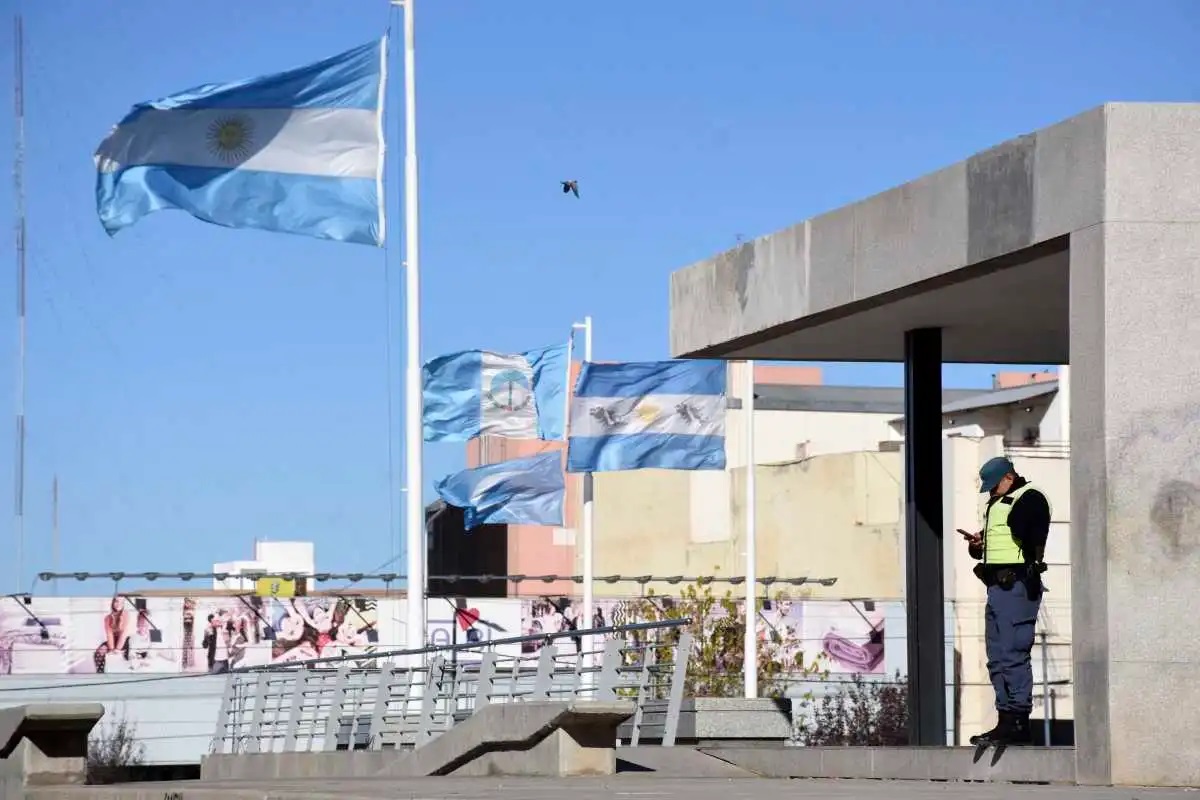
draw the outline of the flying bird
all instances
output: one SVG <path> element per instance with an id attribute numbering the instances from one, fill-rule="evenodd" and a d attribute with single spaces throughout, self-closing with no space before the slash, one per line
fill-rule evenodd
<path id="1" fill-rule="evenodd" d="M 565 181 L 561 181 L 562 189 L 563 194 L 573 193 L 576 198 L 579 198 L 578 180 L 567 180 Z"/>

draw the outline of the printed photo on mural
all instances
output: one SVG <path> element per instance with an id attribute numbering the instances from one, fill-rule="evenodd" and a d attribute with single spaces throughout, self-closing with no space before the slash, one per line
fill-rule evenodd
<path id="1" fill-rule="evenodd" d="M 777 660 L 785 664 L 812 664 L 817 654 L 817 647 L 803 640 L 804 603 L 787 599 L 765 600 L 758 619 L 757 632 L 760 645 L 773 644 L 772 651 Z M 745 607 L 743 602 L 738 610 Z"/>
<path id="2" fill-rule="evenodd" d="M 816 648 L 823 657 L 823 668 L 834 674 L 879 674 L 885 671 L 885 617 L 881 605 L 874 601 L 846 601 L 809 603 L 803 620 L 804 638 L 810 648 Z"/>
<path id="3" fill-rule="evenodd" d="M 0 596 L 0 674 L 8 675 L 29 674 L 59 674 L 66 672 L 70 659 L 67 625 L 69 606 L 67 599 L 53 598 L 37 598 L 19 595 Z"/>
<path id="4" fill-rule="evenodd" d="M 178 601 L 172 598 L 146 597 L 117 593 L 110 597 L 71 598 L 68 602 L 65 626 L 69 656 L 66 671 L 75 674 L 171 673 L 178 671 L 179 645 L 176 623 Z"/>
<path id="5" fill-rule="evenodd" d="M 495 640 L 520 636 L 521 622 L 521 601 L 503 600 L 473 600 L 462 597 L 429 598 L 427 605 L 427 645 L 435 647 L 470 644 L 484 645 Z M 467 662 L 478 659 L 482 650 L 460 650 L 455 658 L 460 662 Z"/>
<path id="6" fill-rule="evenodd" d="M 324 597 L 279 598 L 270 601 L 271 634 L 273 641 L 270 650 L 271 663 L 283 663 L 313 659 L 368 654 L 377 651 L 379 640 L 377 601 L 373 598 L 328 596 Z"/>
<path id="7" fill-rule="evenodd" d="M 580 618 L 582 613 L 582 601 L 578 598 L 546 596 L 525 601 L 522 611 L 522 634 L 529 636 L 575 631 L 580 629 L 609 627 L 629 623 L 624 617 L 623 610 L 627 605 L 621 600 L 595 600 L 591 625 L 584 624 Z M 556 641 L 556 645 L 560 650 L 574 648 L 577 653 L 582 644 L 581 638 L 565 637 Z M 521 651 L 526 654 L 539 652 L 545 641 L 531 640 L 522 644 Z"/>
<path id="8" fill-rule="evenodd" d="M 233 596 L 229 597 L 184 597 L 182 603 L 180 661 L 181 672 L 220 674 L 237 667 L 262 665 L 269 661 L 271 632 L 269 620 L 264 614 L 264 599 L 254 596 Z"/>

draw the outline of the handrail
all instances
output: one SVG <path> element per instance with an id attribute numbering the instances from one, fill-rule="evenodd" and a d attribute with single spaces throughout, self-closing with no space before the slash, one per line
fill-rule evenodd
<path id="1" fill-rule="evenodd" d="M 298 662 L 241 668 L 228 672 L 210 752 L 214 754 L 259 753 L 420 746 L 489 704 L 535 700 L 632 700 L 635 710 L 628 738 L 631 744 L 658 739 L 668 746 L 675 742 L 693 642 L 688 618 L 504 638 L 481 642 L 319 658 Z M 588 637 L 606 634 L 602 650 L 557 653 L 556 640 Z M 501 654 L 496 648 L 532 642 L 543 644 L 535 653 Z M 479 663 L 464 664 L 448 659 L 451 652 L 480 651 Z M 382 659 L 398 655 L 419 656 L 408 663 L 363 663 L 365 659 Z M 669 637 L 636 636 L 637 631 L 673 630 Z M 339 668 L 309 668 L 341 664 Z"/>
<path id="2" fill-rule="evenodd" d="M 573 639 L 606 634 L 622 634 L 650 630 L 673 629 L 692 624 L 690 617 L 653 622 L 633 623 L 632 624 L 517 636 L 479 642 L 429 646 L 422 648 L 346 654 L 284 663 L 232 668 L 228 673 L 251 673 L 290 670 L 294 668 L 351 661 L 374 660 L 396 657 L 449 653 L 477 650 L 489 650 L 497 647 L 530 642 L 540 642 L 549 643 L 555 640 L 569 638 Z"/>

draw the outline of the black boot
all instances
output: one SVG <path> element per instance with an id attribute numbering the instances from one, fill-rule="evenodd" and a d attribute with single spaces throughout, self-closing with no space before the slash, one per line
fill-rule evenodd
<path id="1" fill-rule="evenodd" d="M 970 737 L 969 742 L 973 745 L 986 745 L 996 743 L 1000 739 L 1005 737 L 1012 724 L 1010 720 L 1011 714 L 1006 711 L 998 711 L 999 719 L 997 725 L 992 729 Z"/>
<path id="2" fill-rule="evenodd" d="M 1029 713 L 1014 713 L 1010 715 L 1010 726 L 1005 737 L 1003 742 L 996 742 L 1011 745 L 1025 745 L 1032 744 L 1032 731 L 1029 722 Z"/>

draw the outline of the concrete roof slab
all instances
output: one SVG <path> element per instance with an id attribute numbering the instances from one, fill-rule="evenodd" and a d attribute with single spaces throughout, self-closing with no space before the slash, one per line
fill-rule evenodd
<path id="1" fill-rule="evenodd" d="M 1069 352 L 1066 235 L 1110 219 L 1131 215 L 1140 219 L 1200 220 L 1200 104 L 1108 104 L 1027 136 L 1020 136 L 952 166 L 851 205 L 821 215 L 673 273 L 670 280 L 672 355 L 811 360 L 900 360 L 903 330 L 920 325 L 944 327 L 944 360 L 989 363 L 1066 363 Z M 1017 303 L 1021 325 L 1013 325 L 1013 303 L 1001 304 L 1002 294 Z M 1007 336 L 996 335 L 1006 327 L 1015 329 Z"/>

